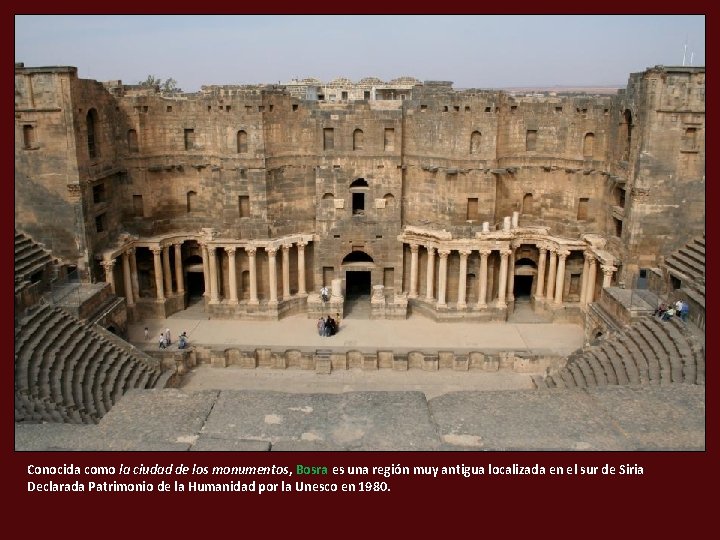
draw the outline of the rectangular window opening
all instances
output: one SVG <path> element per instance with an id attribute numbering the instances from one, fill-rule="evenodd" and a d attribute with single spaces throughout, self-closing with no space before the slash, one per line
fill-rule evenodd
<path id="1" fill-rule="evenodd" d="M 249 196 L 239 196 L 238 199 L 239 217 L 242 218 L 250 217 L 249 200 Z"/>
<path id="2" fill-rule="evenodd" d="M 190 150 L 194 148 L 195 136 L 194 129 L 184 129 L 184 140 L 185 150 Z"/>
<path id="3" fill-rule="evenodd" d="M 467 212 L 466 219 L 474 221 L 478 219 L 478 211 L 479 213 L 478 204 L 478 198 L 467 198 Z"/>
<path id="4" fill-rule="evenodd" d="M 588 210 L 589 198 L 580 198 L 579 200 L 577 214 L 577 220 L 586 220 L 588 216 Z"/>
<path id="5" fill-rule="evenodd" d="M 133 194 L 133 212 L 135 217 L 143 217 L 144 213 L 143 206 L 143 196 L 139 194 Z"/>

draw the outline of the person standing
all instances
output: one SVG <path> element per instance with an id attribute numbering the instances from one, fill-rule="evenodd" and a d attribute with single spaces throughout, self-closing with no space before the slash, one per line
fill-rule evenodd
<path id="1" fill-rule="evenodd" d="M 318 335 L 322 337 L 324 336 L 324 332 L 325 322 L 322 316 L 318 319 L 317 324 Z"/>
<path id="2" fill-rule="evenodd" d="M 159 347 L 160 349 L 164 349 L 167 347 L 166 338 L 164 333 L 161 333 L 160 336 L 159 343 Z"/>
<path id="3" fill-rule="evenodd" d="M 339 312 L 337 312 L 336 315 L 336 322 L 335 320 L 336 328 L 336 332 L 339 332 L 340 327 L 341 323 L 341 316 Z"/>
<path id="4" fill-rule="evenodd" d="M 165 332 L 166 344 L 167 346 L 171 345 L 171 338 L 170 329 L 168 328 L 166 328 Z"/>
<path id="5" fill-rule="evenodd" d="M 148 341 L 149 339 L 149 331 L 148 327 L 145 327 L 144 330 L 144 335 L 145 341 Z"/>

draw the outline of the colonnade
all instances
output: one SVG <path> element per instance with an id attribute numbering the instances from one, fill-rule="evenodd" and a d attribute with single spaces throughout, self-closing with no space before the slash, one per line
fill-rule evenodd
<path id="1" fill-rule="evenodd" d="M 429 302 L 435 302 L 438 307 L 447 307 L 446 297 L 447 289 L 447 259 L 452 251 L 459 251 L 459 267 L 457 301 L 457 309 L 467 309 L 466 297 L 468 257 L 476 250 L 480 257 L 477 309 L 483 309 L 488 307 L 488 259 L 493 252 L 497 252 L 500 260 L 497 282 L 497 297 L 494 306 L 500 308 L 506 307 L 507 303 L 514 300 L 513 294 L 515 271 L 515 250 L 522 244 L 531 243 L 515 241 L 503 246 L 490 246 L 475 248 L 466 246 L 460 247 L 439 246 L 408 242 L 411 254 L 408 298 L 419 298 L 419 251 L 421 247 L 427 251 L 426 287 L 424 299 Z M 536 301 L 555 306 L 560 306 L 564 303 L 565 274 L 566 260 L 572 251 L 581 251 L 579 247 L 557 245 L 547 242 L 536 242 L 539 253 L 534 297 Z M 597 269 L 599 258 L 588 249 L 583 249 L 584 261 L 580 291 L 580 304 L 585 305 L 594 301 Z M 603 287 L 610 286 L 613 274 L 616 268 L 611 265 L 601 264 L 603 275 Z M 439 258 L 437 282 L 437 291 L 434 290 L 435 282 L 435 255 Z"/>
<path id="2" fill-rule="evenodd" d="M 298 296 L 306 295 L 306 269 L 305 248 L 309 243 L 304 240 L 294 242 L 266 246 L 242 245 L 225 245 L 203 242 L 199 243 L 201 249 L 205 287 L 205 294 L 209 296 L 209 303 L 214 304 L 220 303 L 220 295 L 218 263 L 219 250 L 224 250 L 228 257 L 228 267 L 229 297 L 225 299 L 231 304 L 238 304 L 238 284 L 236 266 L 236 253 L 239 248 L 247 253 L 249 264 L 249 304 L 259 304 L 258 289 L 257 261 L 256 257 L 258 248 L 266 250 L 268 258 L 268 280 L 270 292 L 269 301 L 270 305 L 278 303 L 278 287 L 277 252 L 282 250 L 282 299 L 290 299 L 290 249 L 297 244 L 297 254 Z M 153 255 L 156 301 L 160 302 L 175 294 L 180 295 L 185 294 L 182 258 L 182 241 L 149 247 Z M 134 247 L 128 247 L 115 257 L 107 256 L 101 263 L 105 272 L 105 281 L 109 283 L 113 293 L 117 295 L 114 268 L 117 258 L 122 258 L 123 278 L 126 301 L 128 306 L 133 306 L 139 297 L 137 266 Z M 172 270 L 169 252 L 174 247 L 175 290 L 173 290 Z"/>

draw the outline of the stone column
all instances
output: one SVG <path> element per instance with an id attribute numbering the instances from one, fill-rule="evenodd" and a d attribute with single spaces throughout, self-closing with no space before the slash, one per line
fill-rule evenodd
<path id="1" fill-rule="evenodd" d="M 154 247 L 150 249 L 153 251 L 154 268 L 156 288 L 156 297 L 157 301 L 163 301 L 165 297 L 164 295 L 163 280 L 161 257 L 162 249 L 159 247 Z"/>
<path id="2" fill-rule="evenodd" d="M 552 247 L 548 248 L 549 263 L 549 267 L 547 283 L 546 300 L 548 304 L 554 300 L 553 296 L 556 278 L 556 268 L 557 260 L 555 254 L 557 250 Z"/>
<path id="3" fill-rule="evenodd" d="M 508 270 L 507 296 L 507 301 L 514 301 L 514 274 L 515 258 L 515 254 L 516 248 L 512 247 L 510 251 Z"/>
<path id="4" fill-rule="evenodd" d="M 434 298 L 433 290 L 434 288 L 434 262 L 435 248 L 431 247 L 426 248 L 428 252 L 427 271 L 427 278 L 426 282 L 427 286 L 426 299 L 431 302 Z"/>
<path id="5" fill-rule="evenodd" d="M 229 296 L 230 294 L 229 302 L 232 304 L 238 304 L 237 280 L 236 273 L 236 246 L 231 246 L 224 248 L 228 254 L 229 284 Z"/>
<path id="6" fill-rule="evenodd" d="M 438 287 L 438 306 L 446 306 L 447 273 L 447 260 L 450 250 L 438 250 L 439 260 L 439 274 L 438 278 L 439 282 Z"/>
<path id="7" fill-rule="evenodd" d="M 290 249 L 291 245 L 282 245 L 282 273 L 283 295 L 283 299 L 287 301 L 290 297 L 290 255 L 289 257 Z"/>
<path id="8" fill-rule="evenodd" d="M 554 305 L 561 305 L 563 300 L 564 285 L 565 269 L 565 265 L 566 259 L 570 252 L 568 251 L 559 251 L 558 256 L 559 260 L 557 266 L 557 271 L 555 291 Z"/>
<path id="9" fill-rule="evenodd" d="M 586 251 L 583 252 L 584 257 L 584 261 L 582 275 L 581 283 L 580 300 L 580 305 L 582 306 L 586 305 L 586 295 L 587 281 L 589 269 L 589 261 L 588 259 L 589 253 Z"/>
<path id="10" fill-rule="evenodd" d="M 210 280 L 210 303 L 219 303 L 218 286 L 217 257 L 216 246 L 208 246 L 209 264 Z"/>
<path id="11" fill-rule="evenodd" d="M 611 285 L 612 276 L 616 268 L 610 265 L 600 265 L 603 273 L 603 288 L 610 287 Z"/>
<path id="12" fill-rule="evenodd" d="M 128 251 L 124 251 L 123 254 L 123 270 L 124 284 L 126 300 L 128 306 L 134 306 L 135 302 L 134 301 L 132 289 L 132 283 L 130 269 L 130 265 L 129 261 L 130 257 Z"/>
<path id="13" fill-rule="evenodd" d="M 497 307 L 502 308 L 507 306 L 505 298 L 507 285 L 508 265 L 508 259 L 512 251 L 508 249 L 506 250 L 500 250 L 501 257 L 501 261 L 499 275 L 499 281 Z"/>
<path id="14" fill-rule="evenodd" d="M 460 263 L 458 287 L 458 294 L 457 309 L 466 309 L 466 291 L 467 285 L 466 281 L 467 277 L 467 260 L 472 250 L 463 249 L 465 250 L 459 250 L 460 258 Z"/>
<path id="15" fill-rule="evenodd" d="M 165 246 L 162 250 L 163 264 L 163 270 L 164 278 L 165 290 L 168 296 L 171 296 L 173 291 L 172 282 L 171 269 L 169 255 L 169 247 Z"/>
<path id="16" fill-rule="evenodd" d="M 595 256 L 591 254 L 588 257 L 589 270 L 587 284 L 587 288 L 585 296 L 585 300 L 587 304 L 593 303 L 594 299 L 597 266 Z"/>
<path id="17" fill-rule="evenodd" d="M 418 295 L 418 254 L 419 248 L 418 244 L 410 244 L 411 256 L 410 281 L 410 285 L 409 298 L 416 298 Z"/>
<path id="18" fill-rule="evenodd" d="M 109 260 L 103 260 L 101 263 L 104 269 L 105 273 L 105 281 L 109 283 L 113 294 L 116 294 L 116 287 L 113 270 L 115 262 L 115 259 L 111 259 Z"/>
<path id="19" fill-rule="evenodd" d="M 136 249 L 131 247 L 128 251 L 130 255 L 130 267 L 131 277 L 133 296 L 135 300 L 139 299 L 139 286 L 137 270 L 136 253 Z"/>
<path id="20" fill-rule="evenodd" d="M 270 304 L 277 304 L 277 278 L 276 259 L 277 247 L 271 247 L 266 249 L 269 260 L 269 276 L 270 298 Z"/>
<path id="21" fill-rule="evenodd" d="M 182 247 L 182 242 L 174 245 L 175 251 L 175 270 L 177 286 L 177 292 L 182 295 L 184 295 L 184 280 L 181 249 Z"/>
<path id="22" fill-rule="evenodd" d="M 249 260 L 249 270 L 250 292 L 250 297 L 249 304 L 260 304 L 257 295 L 257 287 L 256 264 L 256 252 L 257 248 L 253 246 L 254 247 L 247 247 L 246 250 Z"/>
<path id="23" fill-rule="evenodd" d="M 543 244 L 538 244 L 539 252 L 540 253 L 539 258 L 537 276 L 537 281 L 535 295 L 535 301 L 541 301 L 543 297 L 544 286 L 545 272 L 547 253 L 547 247 Z"/>
<path id="24" fill-rule="evenodd" d="M 209 296 L 210 292 L 210 273 L 209 266 L 207 244 L 201 244 L 202 261 L 203 265 L 204 287 L 204 291 L 203 296 Z"/>
<path id="25" fill-rule="evenodd" d="M 308 243 L 302 240 L 297 243 L 298 255 L 298 295 L 306 296 L 305 269 L 305 247 Z"/>
<path id="26" fill-rule="evenodd" d="M 491 252 L 489 249 L 481 249 L 480 252 L 481 257 L 480 268 L 479 290 L 477 307 L 483 309 L 487 307 L 487 289 L 488 267 L 488 257 Z"/>

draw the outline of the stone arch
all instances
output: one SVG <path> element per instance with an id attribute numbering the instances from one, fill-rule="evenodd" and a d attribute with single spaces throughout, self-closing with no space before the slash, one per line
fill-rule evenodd
<path id="1" fill-rule="evenodd" d="M 363 178 L 357 178 L 357 179 L 353 181 L 350 185 L 350 189 L 357 188 L 369 188 L 369 185 L 367 181 Z"/>
<path id="2" fill-rule="evenodd" d="M 334 199 L 334 194 L 329 192 L 325 193 L 324 193 L 322 197 L 322 200 L 330 200 Z"/>
<path id="3" fill-rule="evenodd" d="M 391 193 L 386 193 L 383 198 L 384 198 L 386 207 L 394 205 L 395 201 L 395 196 Z"/>
<path id="4" fill-rule="evenodd" d="M 374 264 L 374 261 L 372 257 L 364 251 L 360 250 L 356 250 L 349 253 L 343 258 L 342 262 L 343 266 L 345 264 L 361 262 L 366 263 L 370 263 Z"/>

